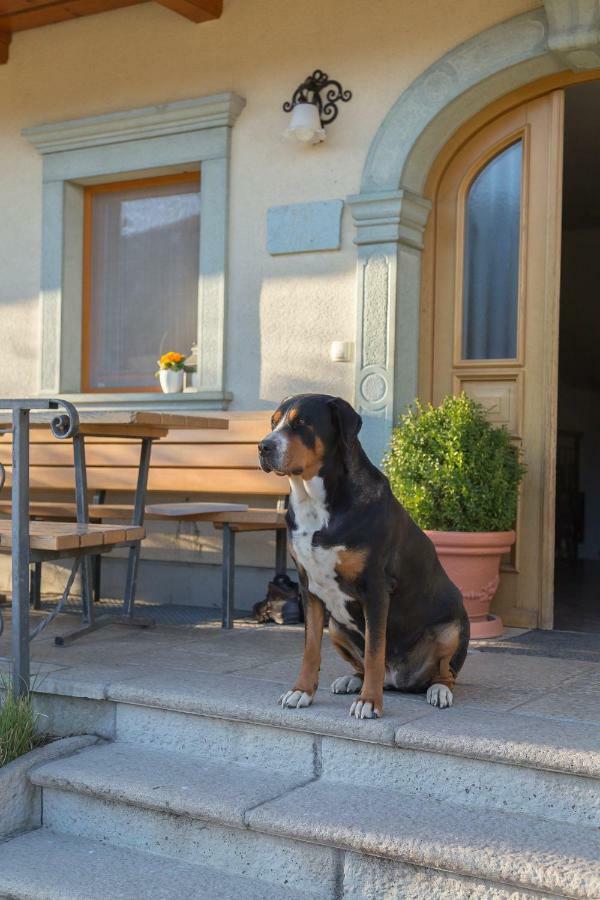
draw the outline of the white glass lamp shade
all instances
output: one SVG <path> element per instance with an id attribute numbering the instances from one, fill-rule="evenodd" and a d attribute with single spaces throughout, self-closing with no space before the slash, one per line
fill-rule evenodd
<path id="1" fill-rule="evenodd" d="M 311 103 L 306 102 L 304 103 L 298 103 L 292 110 L 290 123 L 284 134 L 286 138 L 290 139 L 294 138 L 301 142 L 305 143 L 316 144 L 325 140 L 326 134 L 321 124 L 317 107 Z"/>

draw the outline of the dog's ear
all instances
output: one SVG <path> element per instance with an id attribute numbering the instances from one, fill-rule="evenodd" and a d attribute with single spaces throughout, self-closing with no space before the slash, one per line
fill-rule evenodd
<path id="1" fill-rule="evenodd" d="M 341 444 L 344 448 L 348 448 L 357 436 L 362 426 L 362 419 L 349 403 L 343 399 L 338 397 L 329 402 L 334 424 L 339 436 Z"/>

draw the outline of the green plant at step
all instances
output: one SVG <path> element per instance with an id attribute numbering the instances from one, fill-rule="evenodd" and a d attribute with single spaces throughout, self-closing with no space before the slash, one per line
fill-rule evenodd
<path id="1" fill-rule="evenodd" d="M 6 680 L 0 680 L 0 767 L 5 765 L 28 752 L 43 741 L 36 730 L 37 716 L 32 707 L 31 694 L 26 694 L 16 700 L 9 684 Z"/>
<path id="2" fill-rule="evenodd" d="M 439 407 L 417 404 L 403 416 L 392 434 L 389 450 L 382 464 L 394 493 L 420 527 L 427 530 L 473 532 L 509 531 L 515 527 L 519 485 L 525 472 L 525 467 L 507 429 L 491 426 L 482 406 L 463 394 L 458 396 L 447 396 Z"/>

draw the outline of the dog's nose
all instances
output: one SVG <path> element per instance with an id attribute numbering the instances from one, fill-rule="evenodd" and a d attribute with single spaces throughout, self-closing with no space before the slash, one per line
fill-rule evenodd
<path id="1" fill-rule="evenodd" d="M 273 442 L 265 439 L 258 444 L 258 449 L 260 454 L 264 455 L 268 455 L 273 448 Z"/>

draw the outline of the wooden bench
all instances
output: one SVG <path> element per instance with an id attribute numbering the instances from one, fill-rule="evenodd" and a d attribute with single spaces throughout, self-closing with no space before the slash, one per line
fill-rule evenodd
<path id="1" fill-rule="evenodd" d="M 150 520 L 209 522 L 223 534 L 222 593 L 224 627 L 232 627 L 234 593 L 235 535 L 244 532 L 276 531 L 276 571 L 285 573 L 287 558 L 284 505 L 289 489 L 288 480 L 264 472 L 258 467 L 257 444 L 269 430 L 270 412 L 222 414 L 230 421 L 228 430 L 173 430 L 153 447 L 148 490 L 172 497 L 173 503 L 147 503 L 146 518 Z M 74 482 L 70 441 L 59 442 L 43 432 L 32 432 L 30 458 L 31 518 L 47 522 L 70 522 L 76 519 L 75 505 L 69 498 Z M 97 524 L 109 520 L 131 520 L 132 508 L 130 504 L 106 502 L 109 494 L 135 491 L 138 450 L 124 439 L 107 438 L 88 438 L 86 442 L 88 486 L 94 496 L 89 509 L 90 521 Z M 10 435 L 4 435 L 0 440 L 0 460 L 7 468 L 7 482 L 10 478 Z M 34 605 L 39 605 L 41 573 L 39 569 L 32 574 Z M 100 567 L 98 559 L 95 566 L 94 599 L 100 598 Z M 11 514 L 11 500 L 0 500 L 0 514 Z M 256 506 L 257 501 L 276 503 L 279 508 Z M 203 504 L 179 502 L 202 496 Z"/>

